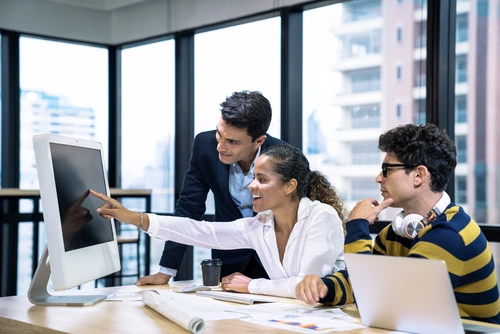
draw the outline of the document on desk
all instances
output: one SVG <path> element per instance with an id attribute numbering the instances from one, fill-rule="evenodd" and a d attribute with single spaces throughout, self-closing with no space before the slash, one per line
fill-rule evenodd
<path id="1" fill-rule="evenodd" d="M 324 333 L 339 332 L 363 328 L 367 327 L 360 323 L 360 321 L 350 316 L 338 308 L 316 308 L 308 306 L 295 305 L 284 303 L 274 303 L 270 304 L 259 304 L 248 306 L 242 306 L 236 309 L 235 312 L 240 312 L 248 316 L 239 320 L 266 326 L 302 333 Z"/>
<path id="2" fill-rule="evenodd" d="M 142 295 L 143 289 L 137 289 L 139 290 L 132 291 L 128 290 L 122 291 L 119 290 L 115 292 L 111 293 L 107 295 L 106 301 L 123 301 L 138 300 L 138 301 L 142 300 Z"/>
<path id="3" fill-rule="evenodd" d="M 196 294 L 197 295 L 205 297 L 210 297 L 214 299 L 224 301 L 243 304 L 251 305 L 255 303 L 273 303 L 278 301 L 270 297 L 259 295 L 252 294 L 238 293 L 226 291 L 197 291 Z"/>
<path id="4" fill-rule="evenodd" d="M 231 312 L 234 307 L 225 303 L 192 295 L 162 290 L 144 290 L 142 299 L 145 305 L 146 305 L 183 328 L 192 333 L 198 333 L 204 328 L 205 322 L 210 320 L 237 319 L 245 316 L 244 314 Z"/>

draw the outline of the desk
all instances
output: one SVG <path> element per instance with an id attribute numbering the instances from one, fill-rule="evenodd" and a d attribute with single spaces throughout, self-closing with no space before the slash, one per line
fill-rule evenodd
<path id="1" fill-rule="evenodd" d="M 0 260 L 6 260 L 6 265 L 0 266 L 0 296 L 15 295 L 17 290 L 17 272 L 18 260 L 17 256 L 19 244 L 19 232 L 18 223 L 22 221 L 33 221 L 32 254 L 32 276 L 37 267 L 40 256 L 39 251 L 39 222 L 44 220 L 39 208 L 40 194 L 38 189 L 0 188 L 0 235 L 2 235 L 0 242 L 0 253 L 5 254 L 11 254 L 5 258 Z M 152 190 L 148 189 L 130 189 L 110 188 L 110 195 L 115 198 L 143 198 L 145 201 L 145 212 L 151 212 L 151 198 Z M 19 214 L 19 206 L 18 201 L 22 199 L 32 200 L 33 206 L 32 213 L 24 214 Z M 150 238 L 145 238 L 145 275 L 149 275 L 150 261 Z"/>
<path id="2" fill-rule="evenodd" d="M 15 333 L 37 332 L 50 333 L 59 333 L 63 332 L 76 333 L 185 333 L 188 332 L 148 307 L 144 305 L 142 301 L 103 301 L 93 306 L 77 307 L 53 306 L 49 307 L 43 306 L 35 306 L 29 302 L 27 296 L 0 297 L 0 332 Z M 203 333 L 266 333 L 291 333 L 286 331 L 258 325 L 238 320 L 222 320 L 218 321 L 207 321 Z M 69 291 L 72 293 L 92 294 L 99 293 L 107 294 L 117 291 L 135 291 L 139 287 L 131 286 L 113 287 L 94 290 Z M 159 286 L 147 286 L 146 289 L 171 289 L 177 292 L 184 286 L 200 282 L 186 281 L 181 281 Z M 373 328 L 358 329 L 349 332 L 367 334 L 387 333 L 391 331 Z M 306 304 L 297 300 L 285 298 L 277 298 L 283 302 L 306 306 Z M 343 310 L 351 316 L 358 317 L 355 307 L 350 306 Z"/>
<path id="3" fill-rule="evenodd" d="M 63 332 L 78 333 L 185 333 L 188 332 L 148 307 L 144 305 L 142 301 L 103 301 L 93 306 L 77 307 L 51 306 L 52 307 L 35 306 L 29 302 L 27 296 L 0 297 L 0 332 L 14 332 L 18 333 L 27 332 L 59 333 Z M 236 320 L 207 321 L 203 333 L 286 333 L 284 331 Z M 170 289 L 177 291 L 182 287 L 193 283 L 193 281 L 179 281 L 166 285 L 145 287 L 149 289 Z M 136 286 L 98 288 L 99 293 L 107 294 L 119 290 L 137 290 Z M 365 329 L 352 333 L 384 333 L 385 331 L 374 329 Z M 82 290 L 78 291 L 71 291 L 72 294 L 79 293 L 95 294 L 97 290 Z M 296 300 L 282 298 L 285 302 L 305 304 Z"/>

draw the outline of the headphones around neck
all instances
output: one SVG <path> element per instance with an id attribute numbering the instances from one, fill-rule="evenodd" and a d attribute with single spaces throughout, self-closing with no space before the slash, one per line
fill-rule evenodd
<path id="1" fill-rule="evenodd" d="M 422 229 L 435 220 L 447 207 L 451 202 L 449 195 L 444 191 L 442 196 L 433 209 L 424 217 L 418 214 L 410 214 L 405 216 L 403 211 L 397 215 L 392 223 L 392 227 L 395 233 L 400 236 L 410 239 L 414 239 Z"/>

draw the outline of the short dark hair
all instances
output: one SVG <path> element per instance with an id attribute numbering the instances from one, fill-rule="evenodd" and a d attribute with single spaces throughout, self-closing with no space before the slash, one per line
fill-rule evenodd
<path id="1" fill-rule="evenodd" d="M 254 142 L 259 137 L 266 134 L 270 124 L 272 116 L 272 111 L 270 103 L 259 91 L 250 91 L 246 90 L 239 92 L 234 92 L 231 96 L 227 97 L 225 101 L 220 104 L 222 117 L 225 122 L 230 125 L 242 129 L 247 129 L 247 132 Z"/>
<path id="2" fill-rule="evenodd" d="M 457 163 L 456 156 L 457 153 L 455 144 L 449 137 L 445 130 L 437 127 L 436 125 L 428 123 L 423 125 L 408 124 L 398 126 L 386 132 L 379 137 L 379 148 L 382 152 L 393 153 L 401 163 L 412 165 L 424 165 L 431 173 L 431 191 L 438 192 L 444 191 L 455 168 Z M 409 167 L 407 174 L 411 169 Z"/>

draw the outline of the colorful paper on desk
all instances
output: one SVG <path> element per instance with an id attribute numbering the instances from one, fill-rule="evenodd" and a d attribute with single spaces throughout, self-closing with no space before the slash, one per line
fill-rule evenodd
<path id="1" fill-rule="evenodd" d="M 241 320 L 261 325 L 303 333 L 327 333 L 341 331 L 346 331 L 354 329 L 365 328 L 358 320 L 350 316 L 338 308 L 331 308 L 327 309 L 281 303 L 275 303 L 271 304 L 261 304 L 238 308 L 234 311 L 246 314 L 248 317 Z"/>

